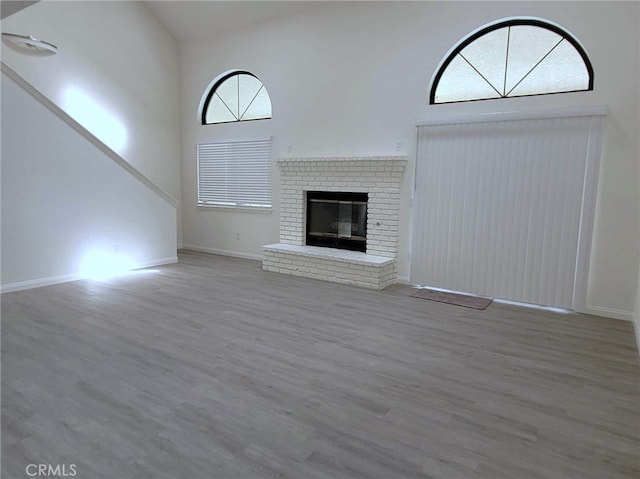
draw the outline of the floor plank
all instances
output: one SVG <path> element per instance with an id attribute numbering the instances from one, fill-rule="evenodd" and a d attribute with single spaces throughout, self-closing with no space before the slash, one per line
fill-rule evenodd
<path id="1" fill-rule="evenodd" d="M 616 479 L 640 477 L 640 368 L 631 323 L 577 314 L 562 314 L 496 303 L 481 311 L 412 298 L 408 286 L 396 285 L 379 292 L 262 271 L 259 262 L 181 251 L 180 263 L 101 282 L 80 281 L 2 295 L 2 478 L 24 478 L 29 463 L 75 464 L 78 478 L 164 479 L 359 478 L 483 478 Z"/>

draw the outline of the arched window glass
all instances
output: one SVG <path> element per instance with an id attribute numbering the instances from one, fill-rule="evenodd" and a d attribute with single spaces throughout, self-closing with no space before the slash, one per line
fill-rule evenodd
<path id="1" fill-rule="evenodd" d="M 271 101 L 266 88 L 256 76 L 246 71 L 233 71 L 226 73 L 215 79 L 205 93 L 204 101 L 201 111 L 202 124 L 209 124 L 244 121 L 271 118 Z"/>
<path id="2" fill-rule="evenodd" d="M 430 90 L 430 104 L 580 91 L 593 90 L 593 70 L 586 52 L 575 38 L 558 26 L 538 19 L 512 19 L 493 24 L 471 34 L 461 41 L 442 61 L 433 78 Z"/>

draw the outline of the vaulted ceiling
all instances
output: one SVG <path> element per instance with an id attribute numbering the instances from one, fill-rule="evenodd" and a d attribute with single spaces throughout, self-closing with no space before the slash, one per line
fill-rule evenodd
<path id="1" fill-rule="evenodd" d="M 2 0 L 0 3 L 1 18 L 3 19 L 37 2 L 38 1 L 16 0 Z"/>
<path id="2" fill-rule="evenodd" d="M 215 34 L 228 33 L 238 30 L 244 29 L 279 18 L 297 14 L 303 11 L 320 7 L 323 3 L 326 7 L 328 2 L 306 1 L 158 1 L 149 0 L 144 2 L 170 33 L 178 41 L 209 37 Z"/>

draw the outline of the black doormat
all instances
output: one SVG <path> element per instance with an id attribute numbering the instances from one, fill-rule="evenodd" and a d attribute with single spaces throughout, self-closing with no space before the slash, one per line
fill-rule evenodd
<path id="1" fill-rule="evenodd" d="M 424 288 L 416 291 L 410 295 L 412 297 L 451 304 L 474 309 L 483 310 L 487 308 L 492 303 L 493 299 L 485 297 L 469 295 L 458 293 L 453 293 L 440 291 Z"/>

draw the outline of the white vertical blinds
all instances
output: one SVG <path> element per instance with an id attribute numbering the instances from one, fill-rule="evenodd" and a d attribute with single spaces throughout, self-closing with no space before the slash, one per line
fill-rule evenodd
<path id="1" fill-rule="evenodd" d="M 198 205 L 203 206 L 225 206 L 267 208 L 272 207 L 271 191 L 272 139 L 262 140 L 241 141 L 197 144 Z"/>
<path id="2" fill-rule="evenodd" d="M 570 117 L 424 126 L 419 127 L 411 267 L 411 279 L 413 283 L 530 303 L 572 309 L 586 170 L 593 116 Z"/>

